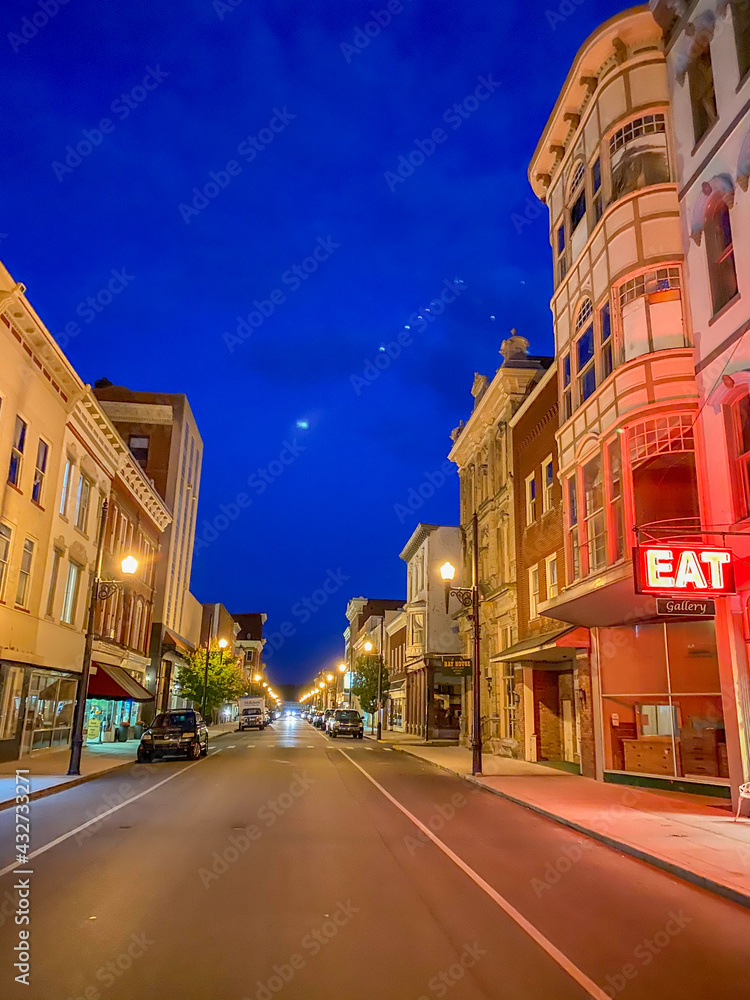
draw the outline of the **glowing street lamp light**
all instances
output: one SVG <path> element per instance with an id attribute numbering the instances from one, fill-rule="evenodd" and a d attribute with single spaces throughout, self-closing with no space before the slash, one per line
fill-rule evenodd
<path id="1" fill-rule="evenodd" d="M 255 674 L 254 675 L 253 679 L 256 683 L 261 681 L 261 674 L 257 673 Z"/>
<path id="2" fill-rule="evenodd" d="M 364 644 L 364 648 L 366 652 L 370 653 L 373 649 L 373 643 L 369 640 L 367 640 Z"/>
<path id="3" fill-rule="evenodd" d="M 441 578 L 445 581 L 452 581 L 455 576 L 455 567 L 447 560 L 440 568 Z"/>
<path id="4" fill-rule="evenodd" d="M 123 574 L 128 575 L 134 575 L 138 568 L 139 562 L 131 554 L 122 560 L 121 567 Z"/>

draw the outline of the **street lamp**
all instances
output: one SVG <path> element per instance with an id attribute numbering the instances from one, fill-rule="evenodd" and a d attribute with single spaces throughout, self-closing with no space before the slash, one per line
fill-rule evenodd
<path id="1" fill-rule="evenodd" d="M 346 663 L 342 662 L 338 664 L 338 671 L 342 677 L 342 707 L 345 700 L 344 696 L 345 690 L 345 680 L 344 676 L 346 672 L 347 667 Z M 338 679 L 336 682 L 336 703 L 338 700 Z"/>
<path id="2" fill-rule="evenodd" d="M 95 568 L 92 580 L 89 601 L 88 617 L 81 674 L 77 687 L 76 704 L 72 729 L 71 751 L 68 775 L 79 775 L 83 738 L 83 729 L 86 701 L 88 696 L 97 602 L 107 600 L 120 587 L 124 585 L 122 581 L 102 580 L 103 543 L 109 503 L 107 499 L 102 504 L 98 529 Z M 137 572 L 138 561 L 130 554 L 121 561 L 121 570 L 124 575 L 131 576 Z"/>
<path id="3" fill-rule="evenodd" d="M 382 688 L 384 657 L 384 614 L 381 618 L 381 627 L 380 648 L 378 666 L 377 712 L 376 740 L 380 741 L 382 737 Z M 373 643 L 368 639 L 364 644 L 365 651 L 369 653 L 373 650 Z"/>
<path id="4" fill-rule="evenodd" d="M 261 681 L 261 677 L 262 675 L 258 673 L 255 673 L 253 677 L 254 682 L 259 682 Z"/>
<path id="5" fill-rule="evenodd" d="M 452 588 L 451 584 L 455 576 L 455 567 L 448 561 L 439 568 L 445 587 L 445 605 L 447 614 L 450 596 L 455 596 L 464 607 L 470 607 L 471 611 L 468 617 L 472 624 L 473 646 L 473 663 L 472 680 L 473 684 L 472 759 L 472 774 L 481 776 L 482 770 L 481 705 L 480 680 L 480 631 L 478 577 L 479 573 L 478 550 L 478 519 L 475 511 L 472 520 L 473 549 L 472 554 L 472 586 L 468 588 Z"/>

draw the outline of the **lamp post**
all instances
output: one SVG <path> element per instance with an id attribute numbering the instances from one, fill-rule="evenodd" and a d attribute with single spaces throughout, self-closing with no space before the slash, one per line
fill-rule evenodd
<path id="1" fill-rule="evenodd" d="M 384 615 L 381 619 L 381 640 L 380 651 L 378 661 L 378 677 L 377 700 L 377 715 L 376 740 L 381 740 L 382 734 L 382 685 L 383 663 L 383 631 Z M 373 643 L 368 639 L 364 644 L 364 648 L 367 653 L 373 652 Z"/>
<path id="2" fill-rule="evenodd" d="M 445 585 L 445 601 L 447 613 L 450 596 L 456 596 L 463 606 L 472 608 L 468 618 L 472 623 L 473 645 L 473 669 L 472 674 L 473 686 L 472 761 L 472 774 L 481 776 L 482 770 L 481 705 L 480 680 L 480 634 L 478 581 L 479 571 L 478 548 L 478 514 L 474 512 L 472 519 L 473 550 L 472 555 L 472 586 L 468 588 L 451 588 L 451 582 L 455 576 L 455 567 L 448 561 L 439 569 Z"/>
<path id="3" fill-rule="evenodd" d="M 347 668 L 346 663 L 342 662 L 338 664 L 338 670 L 341 675 L 342 681 L 342 707 L 344 702 L 345 682 L 345 675 Z M 337 680 L 336 691 L 338 691 L 338 682 Z M 336 694 L 336 700 L 338 700 L 338 695 Z"/>
<path id="4" fill-rule="evenodd" d="M 105 581 L 101 579 L 103 554 L 103 543 L 109 504 L 109 500 L 103 500 L 98 529 L 95 568 L 92 580 L 89 602 L 87 626 L 81 675 L 78 682 L 75 710 L 72 731 L 71 751 L 68 775 L 79 775 L 83 738 L 83 728 L 86 702 L 88 695 L 97 603 L 100 600 L 107 600 L 123 583 L 119 581 Z M 126 556 L 121 563 L 122 572 L 126 575 L 134 575 L 138 567 L 138 561 L 132 556 Z"/>
<path id="5" fill-rule="evenodd" d="M 209 623 L 209 635 L 207 640 L 206 655 L 205 660 L 202 705 L 202 709 L 201 713 L 205 721 L 206 718 L 208 677 L 210 657 L 211 626 Z M 222 661 L 223 661 L 223 651 L 228 644 L 226 639 L 222 638 L 218 640 L 218 644 Z"/>

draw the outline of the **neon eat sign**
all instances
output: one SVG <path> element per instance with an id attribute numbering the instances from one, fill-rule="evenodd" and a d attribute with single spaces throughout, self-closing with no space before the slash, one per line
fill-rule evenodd
<path id="1" fill-rule="evenodd" d="M 635 553 L 637 592 L 674 596 L 696 593 L 707 595 L 723 595 L 735 593 L 733 558 L 731 550 L 723 548 L 676 545 L 668 543 L 651 543 L 637 546 Z"/>

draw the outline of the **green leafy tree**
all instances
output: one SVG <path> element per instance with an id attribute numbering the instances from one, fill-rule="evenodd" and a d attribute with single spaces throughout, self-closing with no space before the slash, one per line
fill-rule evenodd
<path id="1" fill-rule="evenodd" d="M 351 683 L 351 692 L 358 697 L 361 706 L 364 711 L 371 714 L 377 710 L 378 688 L 378 679 L 380 667 L 380 656 L 376 654 L 364 654 L 357 657 Z M 387 667 L 383 664 L 382 671 L 382 697 L 384 701 L 390 685 Z"/>
<path id="2" fill-rule="evenodd" d="M 246 686 L 240 667 L 222 650 L 217 647 L 209 653 L 208 682 L 206 696 L 206 711 L 209 716 L 224 703 L 233 701 L 243 695 Z M 204 649 L 186 655 L 186 663 L 178 668 L 177 678 L 181 696 L 193 702 L 199 707 L 203 704 L 206 653 Z"/>

